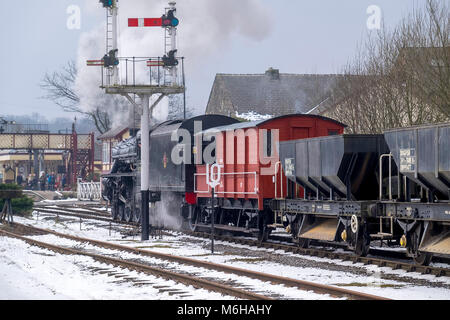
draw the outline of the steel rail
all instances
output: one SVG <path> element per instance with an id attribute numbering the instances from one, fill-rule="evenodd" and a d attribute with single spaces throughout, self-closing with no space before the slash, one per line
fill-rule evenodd
<path id="1" fill-rule="evenodd" d="M 366 265 L 375 265 L 381 267 L 389 267 L 395 270 L 404 270 L 407 272 L 417 272 L 423 274 L 431 274 L 437 277 L 450 275 L 450 268 L 435 267 L 419 265 L 406 261 L 398 261 L 372 257 L 362 257 L 346 252 L 339 252 L 313 248 L 302 248 L 292 245 L 268 242 L 262 242 L 252 239 L 248 239 L 219 235 L 215 234 L 214 238 L 218 240 L 258 247 L 262 247 L 270 249 L 281 250 L 301 255 L 305 255 L 331 259 L 336 260 L 351 261 L 355 263 L 362 263 Z M 129 225 L 136 226 L 137 224 L 91 216 L 85 216 L 86 219 L 91 219 L 116 223 L 124 225 Z M 210 238 L 212 234 L 205 232 L 192 232 L 184 230 L 183 233 L 193 236 L 203 238 Z M 80 215 L 47 210 L 38 209 L 36 210 L 46 213 L 65 215 L 69 216 L 80 217 Z M 376 249 L 377 254 L 380 254 L 380 249 Z M 395 254 L 392 252 L 388 251 L 390 256 Z"/>
<path id="2" fill-rule="evenodd" d="M 138 224 L 137 223 L 133 223 L 122 221 L 118 221 L 114 220 L 111 218 L 102 217 L 97 214 L 89 214 L 89 212 L 82 213 L 76 212 L 78 213 L 71 213 L 70 210 L 56 208 L 54 209 L 50 209 L 32 208 L 35 210 L 40 212 L 64 216 L 75 217 L 94 220 L 119 224 L 133 226 L 138 226 Z"/>
<path id="3" fill-rule="evenodd" d="M 407 262 L 383 259 L 381 258 L 357 256 L 353 254 L 343 252 L 329 251 L 321 249 L 311 248 L 303 248 L 291 245 L 266 242 L 261 243 L 261 242 L 251 239 L 238 238 L 227 236 L 215 236 L 216 239 L 233 243 L 241 244 L 258 247 L 263 247 L 278 250 L 282 250 L 293 253 L 337 260 L 350 261 L 357 263 L 362 263 L 366 265 L 375 265 L 381 267 L 389 267 L 395 270 L 404 270 L 408 272 L 418 272 L 424 274 L 432 274 L 438 277 L 450 275 L 450 269 L 446 268 L 418 265 Z M 186 233 L 203 238 L 210 238 L 210 234 L 202 232 Z"/>
<path id="4" fill-rule="evenodd" d="M 16 225 L 23 227 L 34 232 L 47 233 L 60 237 L 80 242 L 87 243 L 104 248 L 123 251 L 178 263 L 238 275 L 269 282 L 298 288 L 300 290 L 312 291 L 319 294 L 329 294 L 338 297 L 345 297 L 356 300 L 387 300 L 386 298 L 332 286 L 326 285 L 274 275 L 215 263 L 203 261 L 185 257 L 177 256 L 115 244 L 107 242 L 90 239 L 64 234 L 50 230 L 30 226 L 16 223 Z"/>
<path id="5" fill-rule="evenodd" d="M 34 209 L 39 210 L 63 210 L 68 212 L 77 213 L 96 216 L 105 217 L 111 217 L 111 213 L 105 212 L 107 211 L 101 212 L 98 210 L 94 210 L 77 207 L 75 208 L 67 207 L 63 206 L 55 208 L 56 207 L 38 206 L 34 206 Z"/>
<path id="6" fill-rule="evenodd" d="M 0 229 L 0 234 L 24 241 L 31 245 L 36 246 L 60 253 L 72 255 L 80 255 L 90 257 L 95 260 L 131 270 L 142 272 L 166 279 L 171 280 L 198 288 L 206 289 L 210 291 L 218 292 L 224 294 L 247 300 L 273 300 L 269 297 L 235 288 L 215 282 L 178 273 L 134 262 L 82 251 L 69 248 L 62 247 L 28 238 L 17 234 Z"/>

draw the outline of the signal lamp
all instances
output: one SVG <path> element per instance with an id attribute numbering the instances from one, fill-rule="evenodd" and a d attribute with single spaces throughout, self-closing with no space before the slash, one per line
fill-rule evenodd
<path id="1" fill-rule="evenodd" d="M 113 6 L 113 0 L 99 0 L 100 4 L 101 2 L 104 8 L 109 8 Z"/>
<path id="2" fill-rule="evenodd" d="M 165 27 L 175 27 L 179 25 L 179 21 L 174 15 L 175 10 L 169 10 L 166 15 L 163 15 L 162 18 L 162 26 Z"/>

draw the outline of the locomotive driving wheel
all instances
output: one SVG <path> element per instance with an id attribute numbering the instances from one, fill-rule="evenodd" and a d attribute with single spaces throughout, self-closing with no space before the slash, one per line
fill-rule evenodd
<path id="1" fill-rule="evenodd" d="M 118 208 L 119 206 L 117 201 L 113 202 L 111 210 L 112 218 L 115 221 L 119 219 L 119 208 Z"/>
<path id="2" fill-rule="evenodd" d="M 125 215 L 124 210 L 125 212 L 125 207 L 123 203 L 119 202 L 117 208 L 117 217 L 119 221 L 125 221 Z"/>
<path id="3" fill-rule="evenodd" d="M 131 203 L 127 202 L 129 203 L 127 203 L 123 205 L 124 207 L 123 220 L 127 222 L 132 222 L 133 220 L 133 215 Z"/>
<path id="4" fill-rule="evenodd" d="M 136 207 L 135 207 L 132 214 L 133 216 L 133 222 L 138 223 L 138 224 L 141 223 L 141 213 L 140 208 Z"/>

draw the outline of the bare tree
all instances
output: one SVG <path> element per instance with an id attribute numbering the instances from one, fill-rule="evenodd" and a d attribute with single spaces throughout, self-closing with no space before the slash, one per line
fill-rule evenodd
<path id="1" fill-rule="evenodd" d="M 194 113 L 191 109 L 187 108 L 184 111 L 184 99 L 183 94 L 176 94 L 178 95 L 173 95 L 169 96 L 169 111 L 168 120 L 183 119 L 186 114 L 186 118 L 188 118 L 192 117 Z"/>
<path id="2" fill-rule="evenodd" d="M 75 61 L 69 61 L 66 66 L 63 67 L 61 71 L 51 73 L 53 74 L 46 73 L 40 85 L 47 93 L 44 98 L 52 101 L 59 106 L 65 111 L 78 113 L 86 116 L 93 121 L 97 129 L 100 133 L 104 133 L 110 130 L 112 125 L 111 116 L 105 108 L 104 106 L 97 106 L 89 111 L 83 110 L 80 106 L 80 98 L 74 90 L 74 86 L 77 75 L 77 69 Z"/>
<path id="3" fill-rule="evenodd" d="M 388 128 L 401 127 L 450 120 L 449 97 L 450 77 L 448 5 L 434 0 L 428 0 L 424 8 L 415 8 L 412 13 L 403 19 L 397 27 L 390 31 L 384 28 L 369 36 L 359 48 L 356 57 L 344 67 L 343 75 L 337 83 L 333 93 L 334 107 L 325 113 L 349 125 L 347 131 L 354 133 L 379 133 Z"/>

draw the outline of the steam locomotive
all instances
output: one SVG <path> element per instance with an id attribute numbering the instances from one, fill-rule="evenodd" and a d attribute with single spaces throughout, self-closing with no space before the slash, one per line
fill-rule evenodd
<path id="1" fill-rule="evenodd" d="M 389 130 L 378 135 L 344 135 L 345 124 L 320 116 L 296 114 L 265 120 L 241 123 L 232 118 L 216 115 L 205 115 L 186 120 L 165 122 L 150 129 L 150 224 L 155 227 L 171 227 L 193 230 L 208 230 L 213 219 L 217 232 L 253 235 L 265 241 L 273 230 L 283 228 L 299 246 L 307 247 L 311 240 L 344 243 L 358 255 L 367 255 L 370 245 L 380 244 L 406 248 L 407 254 L 420 264 L 430 263 L 433 254 L 450 255 L 450 123 Z M 113 149 L 114 165 L 110 173 L 103 178 L 103 197 L 111 202 L 113 219 L 140 222 L 140 132 L 138 135 L 120 143 Z M 215 174 L 218 181 L 213 206 L 209 171 L 213 162 L 222 169 Z"/>
<path id="2" fill-rule="evenodd" d="M 150 129 L 150 194 L 151 212 L 152 216 L 150 224 L 154 227 L 182 227 L 183 221 L 180 217 L 180 209 L 186 210 L 186 202 L 194 197 L 194 178 L 195 166 L 193 162 L 193 155 L 187 162 L 175 164 L 172 160 L 172 153 L 177 146 L 188 147 L 189 141 L 193 141 L 196 123 L 203 130 L 219 126 L 231 124 L 239 122 L 235 119 L 219 115 L 204 115 L 185 120 L 173 120 L 164 122 L 155 126 Z M 109 174 L 102 176 L 102 195 L 104 199 L 110 202 L 112 210 L 112 219 L 140 223 L 141 219 L 140 166 L 140 152 L 141 134 L 140 130 L 137 135 L 119 143 L 112 150 L 113 166 Z M 188 136 L 184 144 L 179 144 L 177 133 L 185 132 Z M 176 136 L 176 140 L 172 140 L 172 136 Z"/>

